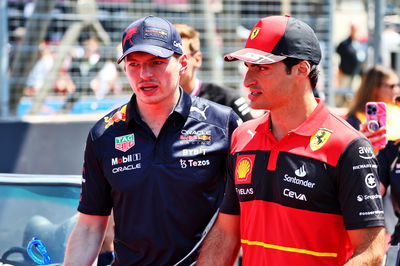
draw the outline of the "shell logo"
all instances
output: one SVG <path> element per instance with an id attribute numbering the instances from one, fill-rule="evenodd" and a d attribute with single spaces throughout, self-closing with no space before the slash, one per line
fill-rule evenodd
<path id="1" fill-rule="evenodd" d="M 236 179 L 235 177 L 236 184 L 247 184 L 251 183 L 251 175 L 255 157 L 255 155 L 239 155 L 237 159 L 235 175 Z"/>
<path id="2" fill-rule="evenodd" d="M 250 170 L 250 161 L 245 158 L 238 164 L 237 170 L 238 178 L 241 179 L 246 178 L 246 177 Z"/>

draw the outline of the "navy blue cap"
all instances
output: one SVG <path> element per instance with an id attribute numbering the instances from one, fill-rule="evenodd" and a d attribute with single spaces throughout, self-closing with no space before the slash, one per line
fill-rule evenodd
<path id="1" fill-rule="evenodd" d="M 133 52 L 146 52 L 162 58 L 170 58 L 174 53 L 183 54 L 182 43 L 180 35 L 174 26 L 168 21 L 162 18 L 152 16 L 148 16 L 135 21 L 126 28 L 122 36 L 123 55 L 117 61 L 118 65 L 124 58 L 124 57 Z"/>

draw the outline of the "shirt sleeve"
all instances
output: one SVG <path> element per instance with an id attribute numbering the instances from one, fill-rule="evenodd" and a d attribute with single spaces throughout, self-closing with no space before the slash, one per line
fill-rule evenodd
<path id="1" fill-rule="evenodd" d="M 235 166 L 236 156 L 235 156 L 231 154 L 228 156 L 227 163 L 227 182 L 226 184 L 224 198 L 221 207 L 221 212 L 223 213 L 235 215 L 240 215 L 240 206 L 238 198 L 235 187 L 234 176 L 234 168 Z"/>
<path id="2" fill-rule="evenodd" d="M 111 214 L 112 204 L 111 192 L 111 187 L 103 173 L 101 165 L 97 156 L 99 153 L 95 151 L 95 146 L 90 133 L 87 139 L 84 157 L 84 163 L 82 177 L 82 184 L 81 195 L 78 210 L 79 212 L 91 215 L 98 215 L 107 216 Z"/>
<path id="3" fill-rule="evenodd" d="M 230 114 L 229 119 L 229 123 L 228 127 L 229 131 L 228 133 L 229 135 L 229 139 L 231 139 L 233 132 L 239 125 L 243 123 L 243 120 L 233 111 L 231 111 Z"/>
<path id="4" fill-rule="evenodd" d="M 338 198 L 343 214 L 345 226 L 348 230 L 379 226 L 384 226 L 384 216 L 382 198 L 379 192 L 378 163 L 376 158 L 373 153 L 373 149 L 368 140 L 364 138 L 357 138 L 349 144 L 343 152 L 336 168 L 335 167 L 338 193 Z"/>
<path id="5" fill-rule="evenodd" d="M 379 163 L 379 175 L 380 181 L 385 187 L 386 188 L 390 185 L 390 181 L 391 167 L 399 152 L 399 148 L 396 144 L 395 146 L 393 141 L 389 141 L 385 148 L 383 150 L 379 151 L 377 158 Z"/>

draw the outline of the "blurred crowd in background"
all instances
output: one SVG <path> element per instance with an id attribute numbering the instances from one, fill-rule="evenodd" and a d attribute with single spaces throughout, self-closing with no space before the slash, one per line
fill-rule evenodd
<path id="1" fill-rule="evenodd" d="M 127 25 L 132 18 L 150 14 L 165 17 L 175 23 L 186 23 L 200 32 L 204 57 L 203 67 L 199 72 L 200 77 L 241 91 L 242 65 L 235 67 L 225 65 L 222 59 L 223 54 L 231 51 L 243 44 L 254 22 L 261 17 L 278 14 L 290 14 L 306 21 L 316 30 L 324 53 L 320 71 L 319 96 L 324 99 L 328 96 L 334 99 L 330 103 L 331 107 L 347 108 L 360 84 L 362 75 L 374 64 L 372 43 L 373 33 L 371 1 L 267 1 L 254 1 L 250 0 L 232 1 L 212 0 L 204 1 L 174 0 L 133 1 L 127 0 L 101 0 L 57 1 L 7 0 L 8 15 L 9 57 L 10 79 L 9 83 L 10 111 L 20 116 L 28 114 L 81 113 L 103 112 L 124 102 L 130 93 L 130 88 L 122 72 L 122 66 L 117 65 L 115 61 L 121 51 L 118 32 Z M 381 36 L 381 64 L 400 72 L 400 43 L 398 6 L 387 1 L 382 18 L 383 28 Z"/>

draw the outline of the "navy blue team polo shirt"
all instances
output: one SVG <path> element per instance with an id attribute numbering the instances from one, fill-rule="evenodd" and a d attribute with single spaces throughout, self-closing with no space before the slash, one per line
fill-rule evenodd
<path id="1" fill-rule="evenodd" d="M 88 135 L 85 153 L 81 200 L 78 208 L 80 212 L 91 215 L 109 215 L 113 207 L 115 220 L 115 239 L 116 265 L 173 265 L 189 253 L 199 240 L 204 229 L 222 201 L 225 183 L 225 161 L 229 152 L 230 136 L 240 121 L 239 117 L 229 108 L 198 97 L 190 96 L 181 89 L 181 97 L 157 137 L 142 120 L 137 108 L 135 94 L 129 103 L 111 112 L 95 124 Z M 189 260 L 181 265 L 190 265 Z"/>

